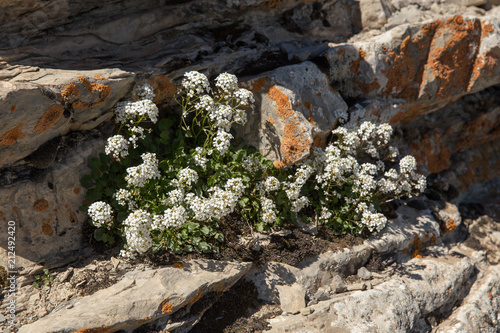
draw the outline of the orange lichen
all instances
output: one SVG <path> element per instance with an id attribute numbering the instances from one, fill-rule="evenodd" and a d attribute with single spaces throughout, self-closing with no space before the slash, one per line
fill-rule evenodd
<path id="1" fill-rule="evenodd" d="M 448 218 L 448 219 L 445 223 L 445 227 L 446 231 L 452 231 L 456 229 L 457 227 L 453 219 L 452 218 Z"/>
<path id="2" fill-rule="evenodd" d="M 42 232 L 46 235 L 50 235 L 52 232 L 52 227 L 48 224 L 44 222 L 42 224 Z"/>
<path id="3" fill-rule="evenodd" d="M 84 103 L 79 100 L 73 103 L 73 107 L 81 109 L 98 106 L 106 101 L 110 95 L 112 90 L 110 86 L 94 83 L 91 84 L 86 78 L 82 76 L 78 76 L 79 81 L 83 84 L 88 93 L 98 93 L 99 97 L 95 102 L 89 103 Z"/>
<path id="4" fill-rule="evenodd" d="M 484 38 L 489 36 L 494 30 L 494 29 L 491 24 L 487 23 L 486 21 L 482 21 L 481 37 Z"/>
<path id="5" fill-rule="evenodd" d="M 428 51 L 431 44 L 433 32 L 436 28 L 433 24 L 423 26 L 421 34 L 412 39 L 408 35 L 403 41 L 399 47 L 392 49 L 382 48 L 386 56 L 384 60 L 387 64 L 386 69 L 382 69 L 382 73 L 386 75 L 388 81 L 381 96 L 400 98 L 408 100 L 416 100 L 419 94 L 420 89 L 419 84 L 422 80 L 422 76 L 424 71 L 424 65 L 428 56 Z"/>
<path id="6" fill-rule="evenodd" d="M 36 200 L 33 206 L 36 211 L 41 212 L 46 210 L 49 208 L 49 204 L 47 200 L 43 199 Z"/>
<path id="7" fill-rule="evenodd" d="M 93 76 L 97 79 L 101 80 L 105 79 L 105 77 L 98 74 L 96 74 Z"/>
<path id="8" fill-rule="evenodd" d="M 74 188 L 73 191 L 74 194 L 79 194 L 80 190 L 80 188 Z"/>
<path id="9" fill-rule="evenodd" d="M 163 300 L 161 304 L 161 310 L 163 314 L 168 314 L 173 312 L 174 306 L 172 303 L 168 303 L 168 298 L 164 300 Z"/>
<path id="10" fill-rule="evenodd" d="M 423 244 L 419 237 L 417 236 L 415 236 L 414 241 L 412 253 L 412 258 L 423 258 L 423 256 L 421 251 Z"/>
<path id="11" fill-rule="evenodd" d="M 422 136 L 422 138 L 419 143 L 413 142 L 409 143 L 409 145 L 412 150 L 412 155 L 414 155 L 418 165 L 426 165 L 433 174 L 448 169 L 450 165 L 451 152 L 443 141 L 441 133 L 437 131 L 430 137 L 427 133 Z"/>
<path id="12" fill-rule="evenodd" d="M 285 165 L 286 165 L 284 161 L 274 161 L 273 164 L 276 169 L 281 169 L 285 167 Z"/>
<path id="13" fill-rule="evenodd" d="M 16 107 L 17 106 L 11 106 L 11 107 L 10 111 L 13 112 L 15 111 Z"/>
<path id="14" fill-rule="evenodd" d="M 184 264 L 182 262 L 176 261 L 175 260 L 172 262 L 172 266 L 173 266 L 180 269 L 184 267 Z"/>
<path id="15" fill-rule="evenodd" d="M 186 305 L 189 304 L 193 304 L 199 300 L 203 296 L 203 292 L 202 288 L 198 288 L 200 289 L 198 290 L 196 295 L 187 302 Z"/>
<path id="16" fill-rule="evenodd" d="M 72 83 L 69 83 L 61 93 L 61 101 L 63 102 L 67 102 L 69 101 L 71 97 L 78 97 L 80 96 L 80 92 L 76 85 Z"/>
<path id="17" fill-rule="evenodd" d="M 267 121 L 272 125 L 274 125 L 274 119 L 273 118 L 269 118 Z"/>
<path id="18" fill-rule="evenodd" d="M 474 84 L 479 77 L 483 77 L 490 75 L 497 75 L 500 71 L 500 55 L 490 50 L 483 55 L 478 56 L 474 64 L 472 73 L 468 88 L 466 89 L 469 91 L 473 88 Z"/>
<path id="19" fill-rule="evenodd" d="M 63 108 L 57 105 L 52 105 L 51 107 L 46 110 L 35 126 L 33 130 L 34 132 L 39 133 L 43 133 L 50 129 L 56 122 L 60 119 L 64 112 Z"/>
<path id="20" fill-rule="evenodd" d="M 68 210 L 69 214 L 69 218 L 70 222 L 74 223 L 77 222 L 77 218 L 75 214 L 73 213 L 75 212 L 69 211 Z"/>
<path id="21" fill-rule="evenodd" d="M 303 133 L 299 130 L 295 124 L 286 124 L 284 128 L 283 135 L 284 137 L 281 142 L 281 151 L 283 154 L 286 163 L 292 163 L 300 159 L 305 151 L 309 150 L 311 143 L 309 139 L 303 135 Z"/>
<path id="22" fill-rule="evenodd" d="M 163 75 L 156 75 L 152 80 L 151 85 L 155 94 L 154 101 L 157 104 L 169 102 L 175 94 L 176 86 L 172 84 L 169 78 Z"/>
<path id="23" fill-rule="evenodd" d="M 286 119 L 290 117 L 290 116 L 294 114 L 294 111 L 292 110 L 290 102 L 287 96 L 279 90 L 276 86 L 272 86 L 268 91 L 267 95 L 271 99 L 275 101 L 277 105 L 277 109 L 276 112 L 281 119 Z"/>
<path id="24" fill-rule="evenodd" d="M 435 234 L 432 234 L 431 238 L 430 240 L 432 244 L 435 244 L 437 240 L 437 238 Z"/>
<path id="25" fill-rule="evenodd" d="M 472 73 L 474 62 L 478 52 L 481 38 L 481 26 L 479 20 L 464 20 L 461 15 L 456 15 L 446 21 L 443 27 L 438 27 L 435 33 L 435 37 L 431 45 L 431 50 L 429 53 L 429 59 L 426 65 L 426 75 L 432 75 L 435 79 L 434 84 L 424 87 L 425 91 L 429 94 L 444 98 L 466 92 L 469 84 L 469 79 Z M 444 39 L 444 43 L 443 47 L 436 46 L 436 40 Z"/>
<path id="26" fill-rule="evenodd" d="M 317 134 L 313 139 L 312 147 L 316 147 L 320 148 L 324 146 L 326 139 L 319 136 Z"/>
<path id="27" fill-rule="evenodd" d="M 256 79 L 246 82 L 249 86 L 248 89 L 254 93 L 258 93 L 262 91 L 262 90 L 265 86 L 267 81 L 266 77 L 263 77 Z"/>
<path id="28" fill-rule="evenodd" d="M 25 136 L 22 132 L 23 125 L 21 124 L 20 124 L 3 135 L 0 139 L 0 145 L 11 145 L 17 142 L 17 140 L 25 138 Z"/>

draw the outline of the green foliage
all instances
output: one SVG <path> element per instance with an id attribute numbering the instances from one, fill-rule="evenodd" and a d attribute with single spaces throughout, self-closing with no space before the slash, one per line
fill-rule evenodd
<path id="1" fill-rule="evenodd" d="M 41 289 L 42 286 L 45 285 L 50 287 L 51 283 L 54 279 L 55 278 L 54 276 L 49 274 L 49 270 L 47 269 L 43 269 L 43 275 L 36 275 L 35 278 L 36 281 L 32 284 L 34 288 L 39 289 Z"/>

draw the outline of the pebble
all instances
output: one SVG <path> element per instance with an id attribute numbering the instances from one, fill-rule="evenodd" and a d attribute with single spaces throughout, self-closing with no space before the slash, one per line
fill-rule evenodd
<path id="1" fill-rule="evenodd" d="M 301 309 L 300 313 L 302 314 L 300 315 L 306 316 L 311 314 L 315 311 L 312 308 L 308 307 Z"/>
<path id="2" fill-rule="evenodd" d="M 363 280 L 367 280 L 371 279 L 371 272 L 367 269 L 364 267 L 362 267 L 358 270 L 357 275 L 357 276 Z"/>

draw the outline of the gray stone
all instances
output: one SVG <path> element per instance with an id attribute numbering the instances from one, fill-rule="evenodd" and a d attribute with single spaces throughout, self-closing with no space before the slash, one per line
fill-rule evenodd
<path id="1" fill-rule="evenodd" d="M 238 131 L 242 137 L 248 144 L 258 148 L 263 155 L 274 162 L 277 167 L 282 167 L 307 157 L 311 147 L 321 147 L 341 114 L 345 115 L 347 107 L 341 96 L 330 88 L 326 75 L 321 72 L 316 65 L 310 62 L 305 62 L 301 64 L 282 67 L 246 81 L 242 85 L 253 91 L 256 98 L 257 104 L 246 125 Z"/>
<path id="2" fill-rule="evenodd" d="M 52 167 L 39 177 L 38 181 L 22 181 L 3 187 L 0 193 L 0 209 L 4 221 L 16 221 L 16 265 L 25 269 L 23 273 L 30 274 L 33 268 L 49 268 L 56 262 L 64 264 L 65 259 L 74 260 L 74 251 L 81 249 L 81 229 L 86 218 L 86 213 L 79 210 L 85 197 L 85 190 L 80 183 L 80 179 L 83 174 L 90 172 L 88 161 L 100 151 L 104 151 L 104 139 L 89 139 L 79 143 L 65 156 L 61 162 Z M 7 248 L 0 248 L 0 265 L 7 267 Z M 7 234 L 7 223 L 1 223 L 0 228 L 0 233 Z M 46 262 L 43 267 L 36 264 Z"/>
<path id="3" fill-rule="evenodd" d="M 371 272 L 365 267 L 360 267 L 362 268 L 358 269 L 357 276 L 363 280 L 370 280 L 372 275 L 371 276 Z"/>
<path id="4" fill-rule="evenodd" d="M 210 292 L 222 292 L 233 285 L 238 279 L 246 273 L 251 264 L 247 263 L 223 262 L 207 260 L 194 260 L 184 264 L 182 269 L 171 267 L 152 270 L 128 272 L 121 281 L 111 287 L 99 291 L 90 296 L 73 299 L 48 315 L 32 324 L 21 326 L 19 333 L 41 332 L 71 332 L 85 329 L 89 330 L 101 328 L 105 326 L 111 327 L 115 330 L 130 330 L 139 327 L 146 317 L 150 321 L 169 318 L 180 309 L 188 309 L 205 295 Z M 180 321 L 187 321 L 181 317 Z M 190 325 L 195 322 L 189 321 Z"/>
<path id="5" fill-rule="evenodd" d="M 283 312 L 288 312 L 292 314 L 298 313 L 302 309 L 306 306 L 305 301 L 305 291 L 301 285 L 297 284 L 289 285 L 283 285 L 277 286 L 278 292 L 279 292 L 280 306 Z"/>

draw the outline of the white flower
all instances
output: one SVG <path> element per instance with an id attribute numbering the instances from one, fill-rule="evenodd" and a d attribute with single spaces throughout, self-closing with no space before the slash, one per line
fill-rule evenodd
<path id="1" fill-rule="evenodd" d="M 270 177 L 267 177 L 264 184 L 265 190 L 267 192 L 278 190 L 280 186 L 280 182 L 279 181 L 276 177 L 272 176 L 268 176 Z"/>
<path id="2" fill-rule="evenodd" d="M 228 73 L 222 73 L 215 79 L 216 83 L 215 84 L 217 88 L 218 88 L 225 93 L 227 93 L 232 94 L 237 88 L 238 90 L 238 80 L 236 76 Z"/>
<path id="3" fill-rule="evenodd" d="M 213 144 L 214 148 L 218 150 L 221 155 L 223 155 L 227 153 L 229 149 L 230 144 L 230 140 L 234 137 L 231 134 L 221 130 L 218 130 L 217 134 L 213 140 Z"/>
<path id="4" fill-rule="evenodd" d="M 259 160 L 257 156 L 246 156 L 243 162 L 243 167 L 248 171 L 252 173 L 257 172 L 260 168 L 261 165 Z"/>
<path id="5" fill-rule="evenodd" d="M 253 93 L 246 89 L 243 88 L 239 89 L 234 92 L 234 96 L 236 99 L 236 103 L 246 106 L 253 104 L 255 101 L 253 95 Z"/>
<path id="6" fill-rule="evenodd" d="M 245 110 L 241 109 L 235 109 L 233 113 L 233 122 L 234 122 L 241 125 L 245 125 L 247 121 L 247 114 Z"/>
<path id="7" fill-rule="evenodd" d="M 210 85 L 207 77 L 203 74 L 196 71 L 192 71 L 185 73 L 182 83 L 183 88 L 185 89 L 189 98 L 191 98 L 195 95 L 201 95 L 210 90 Z"/>
<path id="8" fill-rule="evenodd" d="M 184 198 L 184 190 L 183 188 L 179 188 L 171 191 L 167 193 L 168 198 L 166 199 L 165 204 L 169 206 L 179 205 L 183 202 Z"/>
<path id="9" fill-rule="evenodd" d="M 143 100 L 145 99 L 150 100 L 152 101 L 155 96 L 152 85 L 147 84 L 142 84 L 144 85 L 139 85 L 135 87 L 133 93 L 139 100 Z"/>
<path id="10" fill-rule="evenodd" d="M 139 126 L 132 126 L 131 128 L 130 126 L 129 132 L 131 136 L 129 138 L 129 142 L 132 143 L 133 147 L 136 148 L 137 148 L 137 141 L 140 139 L 144 139 L 145 137 L 144 130 L 145 129 Z"/>
<path id="11" fill-rule="evenodd" d="M 213 208 L 213 218 L 220 219 L 225 216 L 233 212 L 236 205 L 240 197 L 236 193 L 227 190 L 223 190 L 217 187 L 213 187 L 209 189 L 210 193 L 211 191 L 210 202 Z"/>
<path id="12" fill-rule="evenodd" d="M 330 219 L 333 214 L 332 213 L 328 208 L 324 207 L 322 207 L 321 215 L 319 217 L 320 220 L 324 220 L 325 221 Z"/>
<path id="13" fill-rule="evenodd" d="M 205 170 L 206 169 L 206 165 L 208 161 L 208 159 L 207 158 L 203 156 L 203 148 L 199 147 L 198 146 L 195 150 L 195 154 L 193 154 L 193 159 L 194 157 L 195 164 L 201 167 Z"/>
<path id="14" fill-rule="evenodd" d="M 152 222 L 150 214 L 144 210 L 140 209 L 133 212 L 127 217 L 123 223 L 125 227 L 124 232 L 127 243 L 128 251 L 142 254 L 148 251 L 152 247 L 152 242 L 150 233 L 151 223 Z"/>
<path id="15" fill-rule="evenodd" d="M 114 159 L 120 160 L 121 157 L 125 157 L 129 154 L 128 149 L 128 141 L 121 135 L 115 135 L 109 138 L 108 137 L 107 143 L 105 149 L 105 153 L 108 155 L 112 155 Z"/>
<path id="16" fill-rule="evenodd" d="M 116 119 L 117 122 L 123 124 L 132 124 L 146 116 L 155 124 L 158 119 L 158 109 L 155 103 L 147 98 L 143 100 L 139 100 L 135 102 L 126 101 L 126 102 L 118 102 L 115 109 Z"/>
<path id="17" fill-rule="evenodd" d="M 241 197 L 241 196 L 246 188 L 246 187 L 243 183 L 242 179 L 239 177 L 235 178 L 232 178 L 227 181 L 225 186 L 225 190 L 233 192 L 236 196 Z"/>
<path id="18" fill-rule="evenodd" d="M 130 210 L 131 209 L 135 208 L 136 204 L 132 198 L 131 197 L 131 192 L 125 189 L 119 189 L 114 195 L 118 203 L 119 204 L 123 206 L 128 206 Z"/>
<path id="19" fill-rule="evenodd" d="M 143 164 L 135 167 L 131 167 L 127 168 L 127 175 L 125 178 L 129 186 L 142 187 L 151 179 L 160 179 L 160 173 L 158 169 L 158 161 L 154 153 L 145 153 L 141 155 L 143 160 Z"/>
<path id="20" fill-rule="evenodd" d="M 413 173 L 416 169 L 417 168 L 416 161 L 414 157 L 410 155 L 408 155 L 401 159 L 399 163 L 400 167 L 400 172 L 403 174 L 409 174 Z"/>
<path id="21" fill-rule="evenodd" d="M 303 196 L 301 197 L 300 197 L 296 200 L 292 201 L 292 206 L 291 211 L 294 212 L 298 212 L 302 209 L 307 205 L 309 204 L 309 201 L 307 197 Z"/>
<path id="22" fill-rule="evenodd" d="M 178 227 L 185 223 L 188 217 L 186 209 L 182 206 L 176 206 L 165 210 L 163 215 L 154 215 L 152 222 L 152 230 L 162 230 L 166 228 Z"/>
<path id="23" fill-rule="evenodd" d="M 209 111 L 213 109 L 215 104 L 214 105 L 214 100 L 208 95 L 202 95 L 199 100 L 194 106 L 194 107 L 196 110 L 200 110 L 205 109 Z"/>
<path id="24" fill-rule="evenodd" d="M 113 222 L 113 216 L 112 218 L 113 211 L 110 205 L 102 201 L 98 201 L 90 205 L 88 209 L 88 213 L 92 220 L 92 223 L 97 227 L 104 227 L 109 228 Z"/>
<path id="25" fill-rule="evenodd" d="M 270 199 L 265 197 L 261 197 L 261 212 L 262 210 L 261 217 L 262 221 L 268 224 L 272 224 L 275 222 L 277 215 L 276 206 L 274 202 Z"/>
<path id="26" fill-rule="evenodd" d="M 179 184 L 188 188 L 190 187 L 198 181 L 198 175 L 196 171 L 192 169 L 188 168 L 185 168 L 180 170 L 178 177 Z"/>

